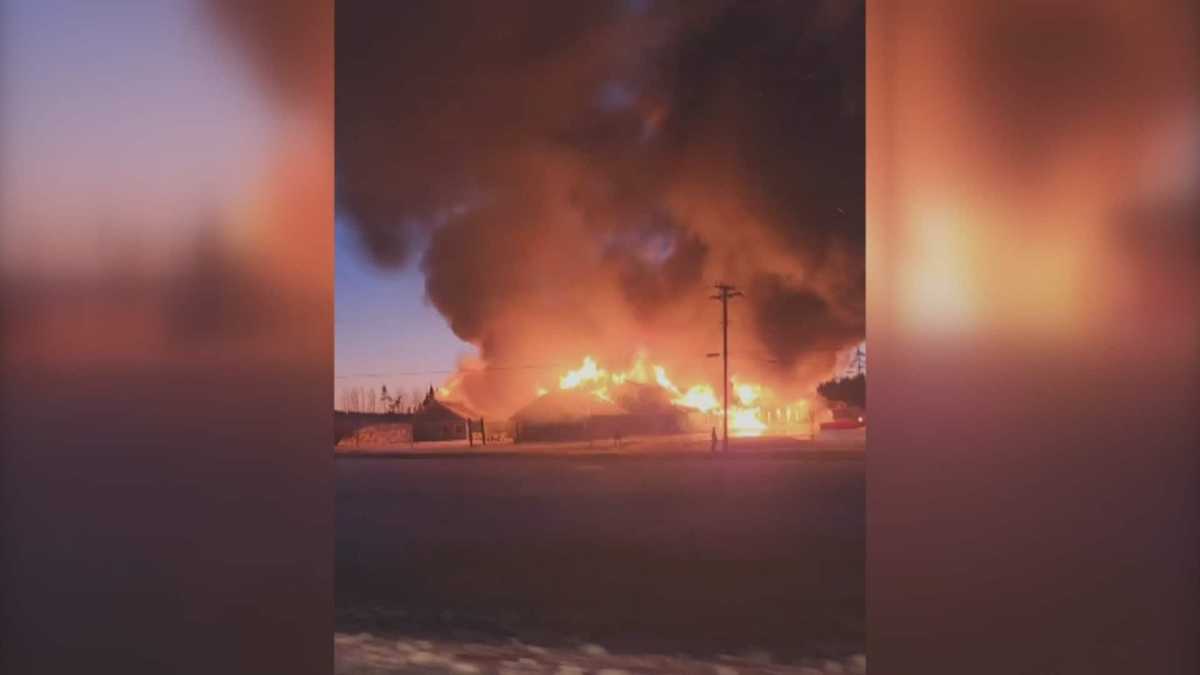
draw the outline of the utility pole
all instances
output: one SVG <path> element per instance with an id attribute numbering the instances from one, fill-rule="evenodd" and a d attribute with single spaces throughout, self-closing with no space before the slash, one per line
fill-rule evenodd
<path id="1" fill-rule="evenodd" d="M 723 345 L 722 351 L 723 363 L 723 413 L 722 417 L 723 427 L 722 452 L 728 452 L 728 406 L 729 384 L 728 361 L 728 299 L 744 295 L 731 284 L 719 283 L 714 286 L 718 291 L 718 295 L 710 296 L 714 299 L 720 300 L 722 305 L 722 323 Z"/>

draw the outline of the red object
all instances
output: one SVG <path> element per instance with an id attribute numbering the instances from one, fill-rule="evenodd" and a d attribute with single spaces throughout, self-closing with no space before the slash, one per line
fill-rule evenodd
<path id="1" fill-rule="evenodd" d="M 843 419 L 827 422 L 823 422 L 819 425 L 822 430 L 854 429 L 862 427 L 866 425 L 855 419 Z"/>

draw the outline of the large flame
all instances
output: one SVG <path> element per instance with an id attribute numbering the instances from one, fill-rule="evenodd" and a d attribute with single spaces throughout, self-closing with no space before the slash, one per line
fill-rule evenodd
<path id="1" fill-rule="evenodd" d="M 672 403 L 682 408 L 718 418 L 722 415 L 721 401 L 716 389 L 708 383 L 695 383 L 683 389 L 672 380 L 664 366 L 650 362 L 644 354 L 639 354 L 626 371 L 611 371 L 601 367 L 595 358 L 589 355 L 584 356 L 579 367 L 566 371 L 559 379 L 559 390 L 582 390 L 609 401 L 612 388 L 629 382 L 657 386 L 669 395 Z M 809 417 L 807 402 L 802 400 L 791 404 L 776 404 L 764 409 L 763 402 L 774 400 L 771 390 L 761 385 L 733 379 L 729 415 L 729 434 L 739 436 L 755 436 L 765 434 L 772 424 L 783 425 L 798 424 Z M 550 393 L 546 387 L 536 386 L 538 397 Z"/>
<path id="2" fill-rule="evenodd" d="M 570 371 L 560 378 L 560 388 L 565 390 L 574 389 L 585 383 L 592 382 L 603 382 L 607 380 L 607 374 L 605 370 L 599 368 L 592 357 L 586 356 L 581 367 L 578 369 Z"/>
<path id="3" fill-rule="evenodd" d="M 719 407 L 719 402 L 711 386 L 704 384 L 699 384 L 691 386 L 685 394 L 673 400 L 672 402 L 683 407 L 692 408 L 700 411 L 706 413 L 710 412 Z"/>
<path id="4" fill-rule="evenodd" d="M 760 408 L 756 407 L 750 408 L 735 406 L 730 410 L 730 429 L 735 435 L 750 436 L 762 435 L 767 429 L 766 423 L 762 422 Z"/>
<path id="5" fill-rule="evenodd" d="M 735 394 L 739 403 L 745 406 L 750 406 L 762 395 L 762 387 L 756 385 L 745 383 L 737 383 L 734 388 Z"/>
<path id="6" fill-rule="evenodd" d="M 681 394 L 679 390 L 668 378 L 663 367 L 656 364 L 653 368 L 655 375 L 656 382 L 663 388 L 678 395 Z"/>

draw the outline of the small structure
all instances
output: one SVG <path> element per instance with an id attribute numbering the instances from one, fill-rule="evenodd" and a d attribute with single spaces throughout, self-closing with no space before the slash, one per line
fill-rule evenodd
<path id="1" fill-rule="evenodd" d="M 431 387 L 419 408 L 412 415 L 412 420 L 414 440 L 420 442 L 427 441 L 468 440 L 468 433 L 474 423 L 477 432 L 480 417 L 460 404 L 437 400 L 433 388 Z"/>

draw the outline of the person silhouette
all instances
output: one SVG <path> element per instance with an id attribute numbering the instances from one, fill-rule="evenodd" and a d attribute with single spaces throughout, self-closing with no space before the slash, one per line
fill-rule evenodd
<path id="1" fill-rule="evenodd" d="M 718 439 L 715 427 L 712 427 L 711 432 L 711 450 L 714 454 L 717 449 L 717 443 Z"/>

